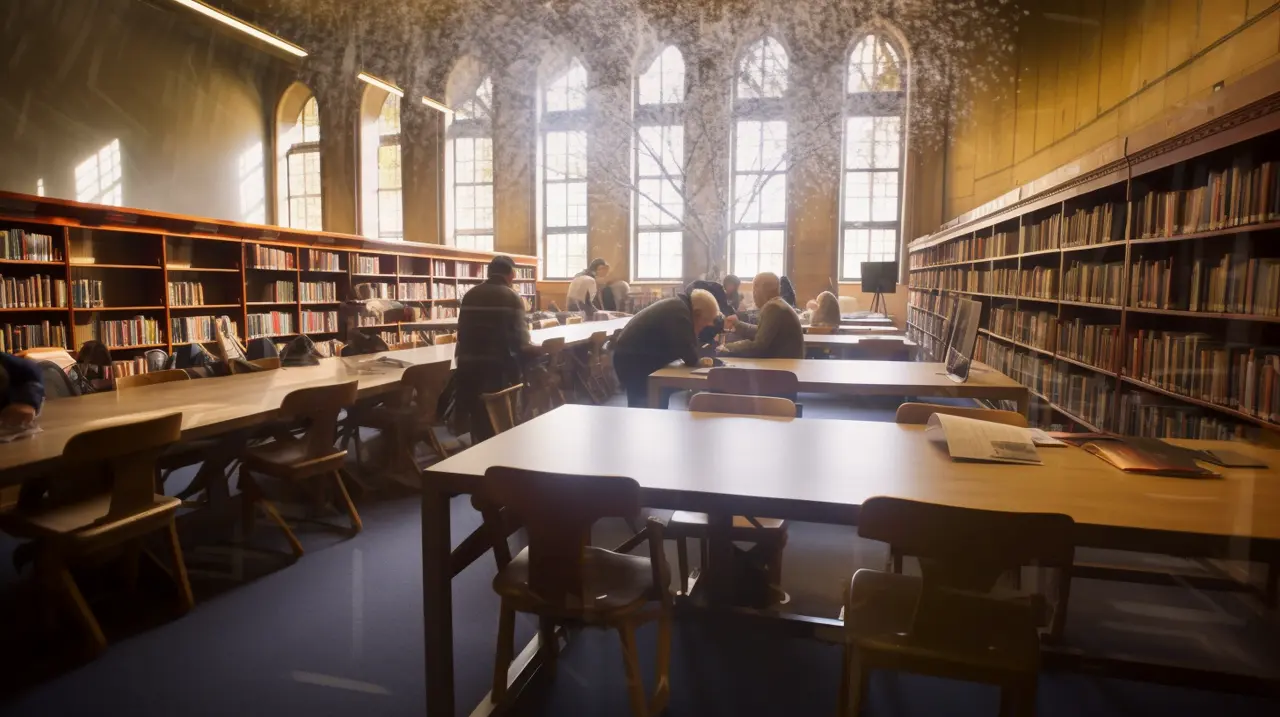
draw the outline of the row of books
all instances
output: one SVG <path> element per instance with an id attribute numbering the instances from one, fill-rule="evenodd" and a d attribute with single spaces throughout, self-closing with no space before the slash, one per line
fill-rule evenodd
<path id="1" fill-rule="evenodd" d="M 104 286 L 102 280 L 90 279 L 73 279 L 70 284 L 72 304 L 75 308 L 97 308 L 104 306 Z"/>
<path id="2" fill-rule="evenodd" d="M 136 316 L 128 319 L 112 320 L 101 320 L 96 323 L 95 338 L 112 348 L 159 344 L 166 342 L 158 320 L 143 316 Z"/>
<path id="3" fill-rule="evenodd" d="M 427 282 L 409 282 L 407 283 L 401 283 L 398 288 L 399 298 L 402 302 L 411 300 L 424 301 L 430 299 L 430 288 Z"/>
<path id="4" fill-rule="evenodd" d="M 1176 438 L 1205 440 L 1250 440 L 1257 436 L 1257 428 L 1233 421 L 1182 402 L 1142 391 L 1127 391 L 1120 396 L 1115 428 L 1121 433 L 1139 437 Z"/>
<path id="5" fill-rule="evenodd" d="M 1121 306 L 1124 289 L 1123 280 L 1123 262 L 1097 263 L 1072 261 L 1063 273 L 1062 300 Z"/>
<path id="6" fill-rule="evenodd" d="M 303 333 L 311 333 L 334 332 L 338 331 L 338 311 L 316 311 L 302 310 L 301 315 L 301 329 Z"/>
<path id="7" fill-rule="evenodd" d="M 291 270 L 297 268 L 296 259 L 294 251 L 255 244 L 248 247 L 249 267 L 258 269 Z"/>
<path id="8" fill-rule="evenodd" d="M 1018 254 L 1018 231 L 1007 231 L 988 236 L 971 236 L 947 242 L 910 255 L 910 267 L 915 269 L 942 264 L 995 258 Z"/>
<path id="9" fill-rule="evenodd" d="M 116 379 L 124 377 L 143 374 L 149 372 L 149 365 L 144 355 L 126 359 L 114 360 L 111 365 L 109 378 Z"/>
<path id="10" fill-rule="evenodd" d="M 320 271 L 341 271 L 340 258 L 340 254 L 328 251 L 312 249 L 308 249 L 306 255 L 306 265 L 309 270 Z"/>
<path id="11" fill-rule="evenodd" d="M 373 299 L 396 299 L 396 288 L 394 284 L 382 282 L 369 282 L 355 285 L 356 295 Z"/>
<path id="12" fill-rule="evenodd" d="M 516 269 L 516 279 L 534 280 L 536 278 L 535 274 L 535 270 L 533 267 L 523 266 L 518 266 Z"/>
<path id="13" fill-rule="evenodd" d="M 1271 422 L 1280 422 L 1280 350 L 1244 345 L 1227 345 L 1203 333 L 1140 330 L 1131 335 L 1126 371 L 1130 377 L 1164 390 L 1240 411 Z"/>
<path id="14" fill-rule="evenodd" d="M 432 261 L 432 274 L 437 277 L 445 277 L 456 276 L 451 270 L 454 267 L 451 261 L 437 259 Z"/>
<path id="15" fill-rule="evenodd" d="M 431 308 L 431 319 L 441 319 L 456 318 L 458 314 L 458 307 L 454 306 L 447 306 L 433 305 Z"/>
<path id="16" fill-rule="evenodd" d="M 536 283 L 532 281 L 524 282 L 516 281 L 513 286 L 514 290 L 519 294 L 531 297 L 536 294 Z"/>
<path id="17" fill-rule="evenodd" d="M 1109 371 L 1114 371 L 1120 329 L 1119 325 L 1109 325 L 1089 324 L 1078 318 L 1072 320 L 1058 320 L 1058 335 L 1056 352 L 1060 355 Z"/>
<path id="18" fill-rule="evenodd" d="M 3 242 L 0 242 L 0 259 L 15 261 L 64 261 L 60 242 L 56 242 L 51 235 L 30 233 L 17 228 L 3 230 Z"/>
<path id="19" fill-rule="evenodd" d="M 957 298 L 951 295 L 933 292 L 910 289 L 909 294 L 909 303 L 933 313 L 945 316 L 950 316 Z"/>
<path id="20" fill-rule="evenodd" d="M 21 278 L 0 276 L 0 308 L 62 308 L 67 306 L 68 294 L 66 281 L 62 279 L 55 279 L 47 275 L 37 275 Z"/>
<path id="21" fill-rule="evenodd" d="M 395 272 L 383 272 L 380 267 L 379 256 L 355 255 L 353 259 L 355 263 L 354 273 L 366 275 L 381 274 L 386 273 L 390 274 Z"/>
<path id="22" fill-rule="evenodd" d="M 1028 252 L 1055 249 L 1060 247 L 1062 220 L 1061 214 L 1054 214 L 1033 225 L 1023 225 L 1020 229 L 1022 237 L 1022 252 Z"/>
<path id="23" fill-rule="evenodd" d="M 976 358 L 1047 398 L 1051 402 L 1072 415 L 1099 428 L 1107 426 L 1109 413 L 1114 403 L 1115 386 L 1103 375 L 1081 370 L 1067 363 L 1024 351 L 985 336 L 979 338 Z"/>
<path id="24" fill-rule="evenodd" d="M 36 324 L 0 324 L 0 351 L 13 353 L 36 347 L 69 347 L 68 339 L 69 335 L 65 324 L 44 321 Z"/>
<path id="25" fill-rule="evenodd" d="M 914 307 L 909 307 L 909 312 L 908 319 L 910 323 L 921 329 L 925 332 L 929 333 L 939 338 L 945 337 L 946 321 L 944 318 L 931 314 L 926 313 Z"/>
<path id="26" fill-rule="evenodd" d="M 990 313 L 990 330 L 1009 339 L 1050 352 L 1054 352 L 1057 335 L 1057 317 L 1048 311 L 1015 310 L 1011 307 L 994 307 Z"/>
<path id="27" fill-rule="evenodd" d="M 1057 299 L 1057 286 L 1058 268 L 1038 266 L 1018 270 L 1018 284 L 1016 293 L 1018 296 L 1050 299 Z"/>
<path id="28" fill-rule="evenodd" d="M 1202 185 L 1189 189 L 1150 192 L 1136 202 L 1134 236 L 1145 238 L 1167 237 L 1271 221 L 1280 218 L 1280 181 L 1277 175 L 1280 165 L 1269 161 L 1255 167 L 1251 157 L 1238 157 L 1230 168 L 1209 172 Z"/>
<path id="29" fill-rule="evenodd" d="M 168 282 L 168 301 L 170 306 L 198 306 L 205 304 L 202 282 Z"/>
<path id="30" fill-rule="evenodd" d="M 1088 209 L 1078 208 L 1066 218 L 1063 247 L 1085 246 L 1108 243 L 1123 239 L 1126 205 L 1121 202 L 1112 202 L 1098 205 Z"/>
<path id="31" fill-rule="evenodd" d="M 171 333 L 171 339 L 175 344 L 182 343 L 211 342 L 217 339 L 216 317 L 210 316 L 190 316 L 188 317 L 175 317 L 170 319 Z M 233 333 L 238 334 L 234 322 L 232 322 Z"/>
<path id="32" fill-rule="evenodd" d="M 484 278 L 487 270 L 487 265 L 472 262 L 456 261 L 456 271 L 455 276 L 459 277 L 480 278 Z"/>
<path id="33" fill-rule="evenodd" d="M 291 335 L 296 332 L 293 312 L 270 311 L 265 313 L 249 314 L 247 318 L 247 328 L 248 338 L 254 338 L 277 335 Z"/>
<path id="34" fill-rule="evenodd" d="M 296 302 L 295 286 L 294 282 L 289 280 L 278 280 L 273 282 L 264 283 L 256 293 L 256 301 L 277 302 Z"/>
<path id="35" fill-rule="evenodd" d="M 316 282 L 301 282 L 299 289 L 299 295 L 300 301 L 304 303 L 311 302 L 326 302 L 337 301 L 337 286 L 335 282 L 327 281 L 320 281 Z"/>
<path id="36" fill-rule="evenodd" d="M 454 284 L 439 282 L 433 282 L 432 291 L 434 298 L 439 299 L 455 299 L 460 298 L 459 286 Z M 462 285 L 464 290 L 467 285 Z"/>
<path id="37" fill-rule="evenodd" d="M 330 339 L 322 341 L 316 341 L 312 343 L 319 354 L 324 357 L 330 357 L 339 355 L 342 347 L 342 343 L 335 339 Z"/>
<path id="38" fill-rule="evenodd" d="M 1235 313 L 1274 316 L 1280 315 L 1280 260 L 1268 258 L 1237 259 L 1229 255 L 1223 255 L 1216 264 L 1199 258 L 1194 261 L 1190 278 L 1189 296 L 1185 309 L 1192 311 Z"/>

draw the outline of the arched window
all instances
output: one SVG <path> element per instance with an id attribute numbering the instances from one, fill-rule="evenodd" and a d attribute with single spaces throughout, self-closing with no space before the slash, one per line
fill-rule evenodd
<path id="1" fill-rule="evenodd" d="M 493 89 L 491 78 L 485 76 L 467 99 L 459 103 L 448 131 L 451 157 L 453 245 L 461 248 L 492 251 L 494 242 L 492 121 Z"/>
<path id="2" fill-rule="evenodd" d="M 400 142 L 401 130 L 401 98 L 394 94 L 388 94 L 381 107 L 376 125 L 378 141 L 376 158 L 377 166 L 377 238 L 403 241 L 403 216 L 401 150 Z"/>
<path id="3" fill-rule="evenodd" d="M 766 271 L 785 274 L 788 151 L 785 97 L 787 89 L 788 58 L 785 50 L 777 40 L 766 36 L 749 47 L 739 59 L 734 83 L 731 227 L 731 271 L 745 278 Z"/>
<path id="4" fill-rule="evenodd" d="M 586 267 L 588 214 L 587 197 L 587 71 L 578 58 L 572 58 L 546 74 L 551 79 L 543 83 L 539 121 L 541 138 L 540 165 L 542 198 L 541 225 L 542 240 L 540 248 L 544 277 L 548 279 L 568 279 Z"/>
<path id="5" fill-rule="evenodd" d="M 685 68 L 682 53 L 673 46 L 667 46 L 653 61 L 647 70 L 638 77 L 635 88 L 635 147 L 633 212 L 634 278 L 638 280 L 680 280 L 683 275 L 684 169 L 684 134 Z"/>
<path id="6" fill-rule="evenodd" d="M 320 124 L 317 100 L 312 96 L 307 98 L 289 127 L 285 130 L 286 145 L 284 166 L 286 171 L 284 213 L 279 219 L 289 228 L 318 231 L 323 229 L 321 187 Z"/>
<path id="7" fill-rule="evenodd" d="M 906 94 L 902 60 L 897 50 L 881 36 L 867 35 L 857 41 L 850 55 L 846 87 L 840 279 L 845 282 L 861 280 L 861 263 L 868 261 L 895 261 L 899 258 L 901 214 L 901 181 L 905 135 Z"/>

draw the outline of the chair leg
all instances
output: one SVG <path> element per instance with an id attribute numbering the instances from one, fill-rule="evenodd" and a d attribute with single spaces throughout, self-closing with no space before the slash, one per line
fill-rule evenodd
<path id="1" fill-rule="evenodd" d="M 657 653 L 657 661 L 655 677 L 656 683 L 651 710 L 653 714 L 661 714 L 667 707 L 670 695 L 670 674 L 672 630 L 672 616 L 670 608 L 664 608 L 660 613 L 658 618 Z"/>
<path id="2" fill-rule="evenodd" d="M 362 531 L 362 522 L 346 488 L 340 472 L 334 470 L 333 475 L 341 497 L 351 522 L 351 531 L 353 535 Z"/>
<path id="3" fill-rule="evenodd" d="M 427 434 L 429 442 L 432 448 L 442 460 L 450 456 L 445 448 L 443 444 L 435 433 L 433 427 L 427 426 Z"/>
<path id="4" fill-rule="evenodd" d="M 842 676 L 841 693 L 839 697 L 839 717 L 857 717 L 860 713 L 861 702 L 867 674 L 861 665 L 856 646 L 847 643 L 844 647 L 844 656 L 842 668 Z"/>
<path id="5" fill-rule="evenodd" d="M 680 593 L 687 596 L 689 589 L 688 585 L 689 571 L 688 559 L 687 538 L 680 537 L 675 539 L 677 550 L 677 558 L 679 577 Z"/>
<path id="6" fill-rule="evenodd" d="M 194 605 L 194 600 L 177 531 L 176 522 L 170 521 L 167 530 L 167 538 L 174 569 L 174 576 L 179 588 L 180 604 L 184 613 L 190 610 Z"/>
<path id="7" fill-rule="evenodd" d="M 57 558 L 43 558 L 51 564 L 44 566 L 52 587 L 62 594 L 68 606 L 74 613 L 76 619 L 88 634 L 90 641 L 89 646 L 94 655 L 106 650 L 107 640 L 99 624 L 65 563 Z"/>
<path id="8" fill-rule="evenodd" d="M 304 551 L 303 547 L 285 520 L 272 503 L 264 498 L 261 498 L 256 501 L 261 507 L 266 514 L 277 526 L 283 530 L 290 545 L 295 558 L 303 557 Z"/>
<path id="9" fill-rule="evenodd" d="M 491 701 L 496 704 L 501 703 L 506 696 L 507 688 L 508 673 L 514 657 L 514 624 L 515 612 L 503 602 L 500 608 L 497 649 L 496 647 L 491 697 Z"/>
<path id="10" fill-rule="evenodd" d="M 638 651 L 633 623 L 627 622 L 622 622 L 617 627 L 620 636 L 627 681 L 629 700 L 633 717 L 648 717 L 644 684 L 639 662 Z"/>
<path id="11" fill-rule="evenodd" d="M 549 660 L 546 665 L 550 676 L 554 678 L 556 672 L 559 654 L 559 643 L 555 631 L 555 624 L 550 618 L 544 617 L 539 617 L 539 634 L 541 645 L 548 649 Z"/>
<path id="12" fill-rule="evenodd" d="M 355 446 L 355 458 L 357 471 L 363 475 L 364 471 L 362 454 L 363 445 L 360 430 L 360 426 L 357 424 L 351 428 Z"/>

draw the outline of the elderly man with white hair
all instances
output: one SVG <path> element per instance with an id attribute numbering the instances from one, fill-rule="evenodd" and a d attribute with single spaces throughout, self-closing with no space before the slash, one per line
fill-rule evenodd
<path id="1" fill-rule="evenodd" d="M 804 336 L 803 329 L 793 307 L 780 297 L 781 284 L 778 276 L 771 272 L 762 272 L 754 277 L 752 284 L 753 299 L 760 310 L 757 324 L 753 325 L 730 317 L 725 324 L 725 331 L 732 331 L 745 339 L 725 345 L 721 351 L 722 355 L 755 358 L 804 358 Z"/>
<path id="2" fill-rule="evenodd" d="M 613 357 L 614 368 L 619 380 L 625 388 L 629 407 L 647 407 L 647 379 L 650 374 L 676 360 L 680 360 L 689 366 L 714 364 L 711 358 L 699 359 L 697 336 L 704 328 L 713 325 L 719 315 L 718 302 L 712 294 L 702 289 L 658 301 L 643 309 L 628 322 L 618 340 Z"/>

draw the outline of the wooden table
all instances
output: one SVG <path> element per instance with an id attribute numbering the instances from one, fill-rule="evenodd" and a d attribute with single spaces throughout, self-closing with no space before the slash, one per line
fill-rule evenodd
<path id="1" fill-rule="evenodd" d="M 891 316 L 881 315 L 873 315 L 871 316 L 852 317 L 844 316 L 841 317 L 841 325 L 848 326 L 867 326 L 871 327 L 884 326 L 893 326 L 893 320 Z"/>
<path id="2" fill-rule="evenodd" d="M 906 346 L 910 355 L 914 357 L 918 344 L 905 336 L 884 336 L 873 334 L 805 334 L 805 349 L 822 349 L 829 350 L 839 358 L 850 359 L 856 359 L 859 354 L 859 348 L 866 342 L 897 342 Z"/>
<path id="3" fill-rule="evenodd" d="M 423 498 L 424 607 L 428 716 L 454 715 L 451 578 L 477 557 L 451 553 L 448 496 L 472 491 L 474 478 L 495 465 L 562 473 L 629 476 L 640 484 L 644 506 L 705 512 L 712 516 L 712 529 L 728 527 L 728 516 L 742 514 L 846 525 L 856 525 L 859 506 L 871 496 L 883 495 L 979 509 L 1065 513 L 1077 520 L 1077 545 L 1182 555 L 1257 560 L 1275 567 L 1280 561 L 1280 473 L 1276 470 L 1226 470 L 1222 480 L 1190 480 L 1125 474 L 1078 448 L 1040 448 L 1043 466 L 955 462 L 917 426 L 827 419 L 770 419 L 694 413 L 566 405 L 430 467 L 425 474 Z M 1195 447 L 1228 447 L 1261 457 L 1269 466 L 1280 467 L 1280 452 L 1234 443 L 1177 441 Z M 1127 662 L 1135 674 L 1145 667 Z M 743 452 L 743 445 L 763 447 Z M 537 658 L 522 664 L 536 667 Z"/>
<path id="4" fill-rule="evenodd" d="M 957 383 L 948 378 L 941 363 L 885 361 L 847 361 L 780 359 L 743 359 L 725 358 L 726 366 L 784 370 L 797 374 L 799 391 L 852 396 L 931 396 L 1016 401 L 1019 412 L 1026 414 L 1029 402 L 1029 392 L 1024 386 L 985 365 L 974 362 L 968 382 Z M 694 373 L 695 369 L 681 365 L 673 365 L 650 374 L 648 383 L 649 405 L 655 408 L 662 407 L 664 393 L 676 390 L 700 390 L 706 385 L 706 373 Z"/>

